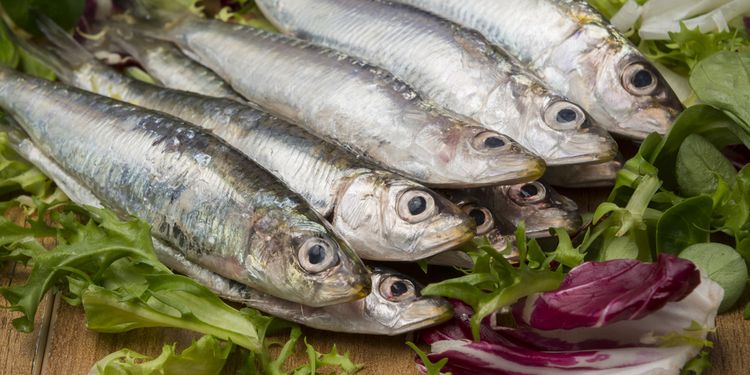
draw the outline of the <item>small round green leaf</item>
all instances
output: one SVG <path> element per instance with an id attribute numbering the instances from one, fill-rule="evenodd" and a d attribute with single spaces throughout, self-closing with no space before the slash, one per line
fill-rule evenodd
<path id="1" fill-rule="evenodd" d="M 715 243 L 702 243 L 693 245 L 682 251 L 679 255 L 682 258 L 692 261 L 714 281 L 718 283 L 724 290 L 725 294 L 718 312 L 723 312 L 733 307 L 740 297 L 747 283 L 748 275 L 747 265 L 741 256 L 732 248 L 726 245 Z"/>

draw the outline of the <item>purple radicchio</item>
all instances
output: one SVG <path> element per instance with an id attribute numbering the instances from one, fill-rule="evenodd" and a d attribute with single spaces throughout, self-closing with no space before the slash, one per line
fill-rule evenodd
<path id="1" fill-rule="evenodd" d="M 525 302 L 514 305 L 514 316 L 519 323 L 543 330 L 566 329 L 585 327 L 600 327 L 619 320 L 633 320 L 641 318 L 661 308 L 668 302 L 680 300 L 689 294 L 700 282 L 700 272 L 692 262 L 662 253 L 656 263 L 645 263 L 635 260 L 618 260 L 602 262 L 587 262 L 571 270 L 568 274 L 558 290 L 528 297 Z"/>
<path id="2" fill-rule="evenodd" d="M 485 319 L 481 327 L 479 342 L 471 342 L 470 318 L 473 312 L 470 307 L 454 301 L 455 317 L 452 322 L 426 330 L 421 335 L 422 340 L 431 345 L 432 352 L 428 357 L 432 362 L 448 357 L 448 364 L 442 370 L 455 374 L 555 374 L 568 372 L 578 374 L 644 374 L 649 373 L 678 374 L 685 363 L 697 354 L 705 342 L 706 333 L 714 327 L 714 320 L 724 293 L 720 286 L 701 274 L 690 262 L 671 256 L 661 256 L 657 263 L 649 264 L 625 260 L 584 264 L 571 271 L 558 291 L 545 293 L 529 298 L 534 301 L 555 301 L 541 305 L 521 301 L 513 308 L 518 327 L 497 327 L 496 317 Z M 534 326 L 534 306 L 544 306 L 546 313 L 552 313 L 549 306 L 559 307 L 565 316 L 570 316 L 570 305 L 576 305 L 575 311 L 585 311 L 597 317 L 596 319 L 577 319 L 557 324 L 548 323 Z M 577 288 L 599 292 L 594 296 L 584 299 L 580 293 L 569 293 Z M 539 327 L 569 327 L 566 329 L 541 329 Z M 556 295 L 555 299 L 545 299 L 544 295 Z M 623 294 L 631 296 L 630 301 L 623 299 Z M 609 287 L 619 293 L 607 293 Z M 611 301 L 607 301 L 602 295 L 608 295 Z M 642 290 L 643 294 L 628 292 Z"/>

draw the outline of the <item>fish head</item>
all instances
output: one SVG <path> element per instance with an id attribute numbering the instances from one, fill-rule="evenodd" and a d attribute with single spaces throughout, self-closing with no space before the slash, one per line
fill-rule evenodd
<path id="1" fill-rule="evenodd" d="M 257 288 L 267 293 L 292 301 L 315 307 L 344 303 L 363 298 L 368 294 L 371 283 L 368 269 L 353 251 L 348 243 L 336 237 L 327 224 L 310 210 L 306 215 L 286 216 L 273 220 L 263 219 L 256 221 L 252 247 L 247 251 L 245 258 L 245 271 L 252 279 L 263 279 L 262 287 Z M 314 217 L 319 220 L 309 220 Z"/>
<path id="2" fill-rule="evenodd" d="M 528 114 L 525 122 L 529 131 L 523 134 L 528 144 L 534 144 L 533 150 L 543 157 L 548 166 L 571 165 L 585 163 L 600 162 L 610 160 L 617 154 L 618 146 L 615 140 L 590 116 L 578 105 L 555 95 L 545 94 L 532 97 L 535 102 L 533 108 L 538 109 Z"/>
<path id="3" fill-rule="evenodd" d="M 506 135 L 478 126 L 474 122 L 454 120 L 451 127 L 427 127 L 419 133 L 422 149 L 434 156 L 436 164 L 441 164 L 439 169 L 444 175 L 440 182 L 431 183 L 431 186 L 448 187 L 474 187 L 494 185 L 501 183 L 513 183 L 535 179 L 542 175 L 546 166 L 542 158 L 528 150 Z M 437 142 L 427 141 L 438 138 Z"/>
<path id="4" fill-rule="evenodd" d="M 579 230 L 582 224 L 582 218 L 575 202 L 553 190 L 550 186 L 538 181 L 532 182 L 493 188 L 495 196 L 493 200 L 493 209 L 502 233 L 512 233 L 521 221 L 525 222 L 526 233 L 529 237 L 536 238 L 550 236 L 549 228 L 561 228 L 569 232 Z"/>
<path id="5" fill-rule="evenodd" d="M 666 134 L 676 118 L 683 109 L 681 102 L 654 65 L 647 61 L 643 55 L 626 40 L 620 43 L 610 42 L 595 55 L 589 63 L 597 71 L 592 71 L 589 79 L 595 79 L 593 99 L 599 102 L 598 109 L 607 113 L 600 113 L 599 117 L 608 119 L 607 130 L 621 136 L 634 139 L 643 139 L 651 133 Z M 597 118 L 596 113 L 591 114 Z"/>
<path id="6" fill-rule="evenodd" d="M 345 238 L 350 239 L 353 246 L 362 257 L 367 259 L 391 261 L 412 261 L 425 258 L 435 254 L 455 247 L 471 239 L 474 234 L 474 223 L 455 205 L 441 196 L 419 184 L 390 173 L 380 172 L 367 172 L 354 177 L 339 194 L 338 201 L 332 220 L 335 230 Z"/>
<path id="7" fill-rule="evenodd" d="M 576 164 L 610 160 L 616 155 L 617 145 L 610 135 L 579 106 L 551 92 L 534 78 L 523 72 L 517 71 L 508 85 L 501 85 L 490 94 L 479 119 L 484 125 L 501 133 L 505 133 L 543 158 L 548 166 Z M 509 106 L 507 98 L 513 98 L 514 105 Z"/>
<path id="8" fill-rule="evenodd" d="M 453 317 L 453 310 L 451 304 L 446 300 L 440 297 L 424 296 L 420 294 L 422 287 L 418 282 L 402 274 L 382 268 L 374 268 L 372 276 L 372 291 L 365 300 L 364 313 L 371 319 L 376 321 L 386 329 L 388 335 L 395 335 L 423 328 L 449 320 Z"/>

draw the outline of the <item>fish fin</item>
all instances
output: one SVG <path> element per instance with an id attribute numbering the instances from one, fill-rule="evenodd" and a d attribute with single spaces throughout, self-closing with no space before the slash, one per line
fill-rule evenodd
<path id="1" fill-rule="evenodd" d="M 38 46 L 27 42 L 23 42 L 23 48 L 51 66 L 55 73 L 61 76 L 68 76 L 73 71 L 86 64 L 97 61 L 95 57 L 62 28 L 49 18 L 41 15 L 37 20 L 37 25 L 48 40 L 50 44 L 44 47 Z"/>

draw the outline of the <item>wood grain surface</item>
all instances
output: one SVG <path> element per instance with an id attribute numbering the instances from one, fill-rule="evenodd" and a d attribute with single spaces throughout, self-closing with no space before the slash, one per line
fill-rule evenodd
<path id="1" fill-rule="evenodd" d="M 82 308 L 68 305 L 58 297 L 48 295 L 37 314 L 35 331 L 29 334 L 17 333 L 10 322 L 19 314 L 0 309 L 0 375 L 77 374 L 85 375 L 97 360 L 114 351 L 127 348 L 156 357 L 164 344 L 177 342 L 179 351 L 200 336 L 187 331 L 172 329 L 141 329 L 122 334 L 99 334 L 86 330 Z M 359 374 L 415 375 L 419 373 L 413 363 L 413 353 L 403 343 L 411 338 L 405 336 L 387 337 L 341 334 L 305 329 L 304 333 L 310 342 L 321 352 L 328 351 L 334 343 L 340 352 L 349 351 L 352 359 L 366 366 Z M 716 344 L 712 354 L 713 367 L 709 374 L 716 375 L 750 374 L 750 321 L 743 321 L 740 309 L 736 310 L 718 317 L 718 330 L 712 337 Z M 588 191 L 563 191 L 577 201 L 582 211 L 591 211 L 606 197 L 607 189 Z M 29 271 L 21 266 L 17 269 L 6 264 L 0 266 L 0 286 L 23 282 Z M 235 353 L 224 372 L 232 375 L 244 359 Z M 305 358 L 300 347 L 299 352 L 291 363 L 298 363 Z M 744 302 L 750 300 L 746 292 Z"/>

